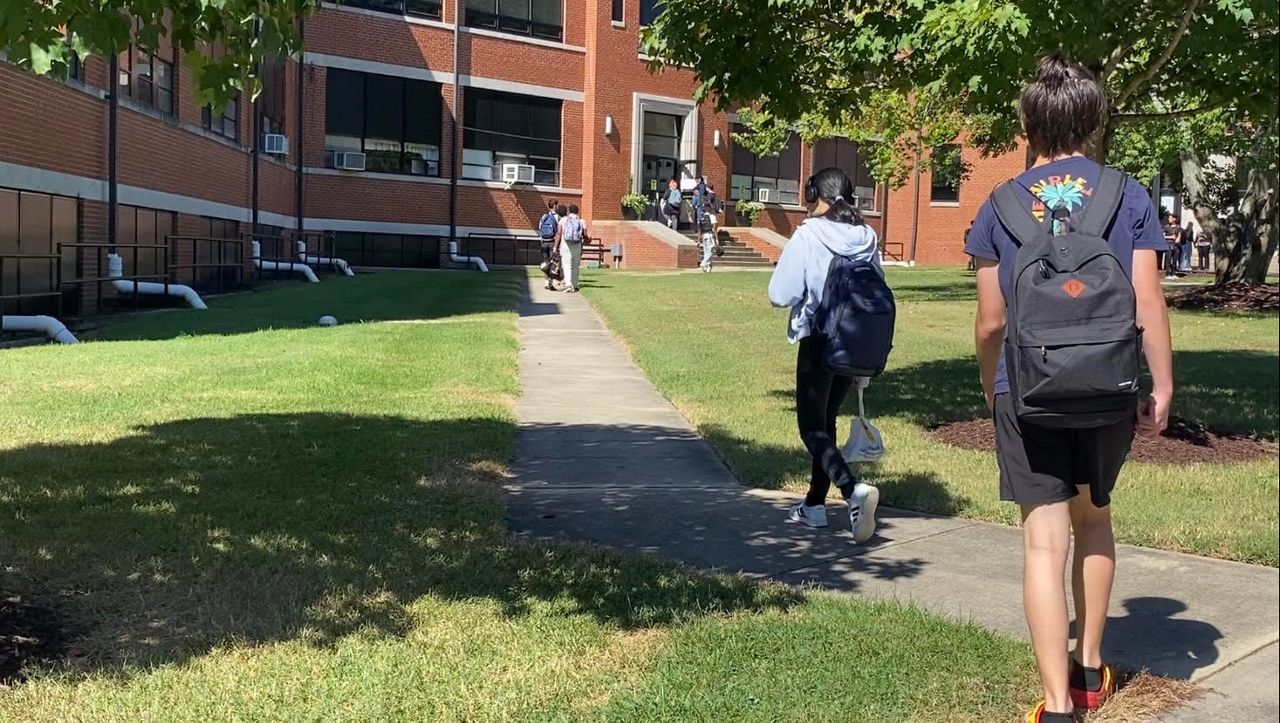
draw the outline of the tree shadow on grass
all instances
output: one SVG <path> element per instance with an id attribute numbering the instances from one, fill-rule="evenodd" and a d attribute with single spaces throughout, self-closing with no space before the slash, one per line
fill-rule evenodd
<path id="1" fill-rule="evenodd" d="M 1175 396 L 1173 413 L 1223 432 L 1241 433 L 1267 440 L 1276 440 L 1280 399 L 1280 362 L 1277 355 L 1252 351 L 1179 351 L 1174 354 Z M 892 367 L 874 380 L 864 396 L 868 413 L 873 417 L 899 417 L 924 428 L 932 428 L 947 422 L 968 421 L 989 416 L 981 394 L 976 359 L 965 357 L 930 361 L 903 367 Z M 794 389 L 789 387 L 769 391 L 769 396 L 789 402 L 789 409 L 794 410 Z M 856 395 L 851 393 L 842 410 L 845 414 L 856 414 Z M 1143 384 L 1144 389 L 1152 388 L 1148 377 Z"/>
<path id="2" fill-rule="evenodd" d="M 514 310 L 525 285 L 523 272 L 499 269 L 486 275 L 472 272 L 394 272 L 361 274 L 355 277 L 326 277 L 322 284 L 294 283 L 274 284 L 259 290 L 211 298 L 209 310 L 171 309 L 112 320 L 97 336 L 104 340 L 159 340 L 185 336 L 242 334 L 271 329 L 291 329 L 315 327 L 320 316 L 333 315 L 341 324 L 383 321 L 437 321 L 459 316 Z"/>
<path id="3" fill-rule="evenodd" d="M 409 604 L 425 595 L 452 600 L 492 599 L 509 617 L 553 610 L 556 615 L 587 617 L 623 629 L 669 625 L 713 613 L 788 607 L 800 599 L 795 592 L 730 576 L 701 574 L 650 557 L 627 557 L 591 546 L 510 540 L 505 529 L 497 453 L 474 450 L 507 450 L 513 431 L 509 422 L 481 418 L 417 421 L 402 418 L 311 413 L 188 420 L 138 428 L 133 435 L 103 443 L 28 446 L 0 453 L 0 493 L 7 511 L 0 523 L 0 590 L 53 604 L 69 627 L 89 669 L 119 672 L 121 660 L 137 667 L 184 661 L 221 645 L 295 640 L 326 646 L 359 629 L 399 637 L 413 626 Z"/>

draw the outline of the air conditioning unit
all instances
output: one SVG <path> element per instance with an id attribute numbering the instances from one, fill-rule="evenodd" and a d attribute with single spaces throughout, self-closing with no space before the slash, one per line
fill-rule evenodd
<path id="1" fill-rule="evenodd" d="M 366 168 L 366 154 L 361 152 L 333 152 L 333 167 L 340 170 L 357 171 L 364 171 Z"/>
<path id="2" fill-rule="evenodd" d="M 281 134 L 265 133 L 261 137 L 260 148 L 264 154 L 275 155 L 288 155 L 288 141 L 287 137 Z"/>
<path id="3" fill-rule="evenodd" d="M 517 183 L 533 184 L 535 169 L 532 165 L 518 164 L 501 164 L 501 181 L 509 185 Z"/>
<path id="4" fill-rule="evenodd" d="M 757 200 L 761 203 L 771 203 L 775 201 L 773 189 L 765 188 L 759 188 L 757 191 Z"/>

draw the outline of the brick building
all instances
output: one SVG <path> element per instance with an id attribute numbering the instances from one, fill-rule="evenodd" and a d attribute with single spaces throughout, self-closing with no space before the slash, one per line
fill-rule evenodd
<path id="1" fill-rule="evenodd" d="M 816 165 L 837 164 L 851 173 L 869 222 L 881 232 L 889 257 L 925 263 L 960 263 L 962 231 L 991 187 L 1025 167 L 1022 153 L 978 161 L 960 189 L 935 186 L 928 172 L 893 191 L 875 187 L 852 142 L 835 138 L 807 147 L 794 139 L 778 157 L 759 158 L 733 143 L 734 117 L 691 101 L 696 79 L 686 70 L 650 73 L 638 52 L 640 27 L 656 12 L 654 0 L 465 0 L 458 25 L 458 0 L 349 0 L 342 6 L 326 5 L 304 23 L 305 53 L 264 67 L 264 90 L 255 103 L 241 97 L 221 110 L 198 107 L 189 71 L 174 48 L 121 53 L 113 80 L 110 59 L 87 57 L 65 82 L 0 67 L 0 255 L 61 255 L 63 280 L 101 275 L 99 248 L 71 247 L 70 243 L 137 245 L 132 257 L 125 252 L 126 273 L 202 281 L 203 265 L 236 261 L 251 270 L 247 247 L 169 242 L 169 237 L 239 238 L 255 227 L 262 237 L 300 238 L 362 266 L 447 266 L 450 233 L 468 253 L 499 263 L 527 263 L 533 251 L 498 235 L 531 233 L 548 199 L 578 204 L 604 244 L 623 244 L 623 267 L 662 268 L 696 265 L 693 241 L 656 223 L 624 219 L 620 199 L 629 190 L 652 195 L 674 173 L 687 186 L 703 174 L 726 200 L 769 199 L 755 230 L 735 231 L 735 239 L 776 260 L 782 238 L 804 217 L 799 184 Z M 10 259 L 0 278 L 0 294 L 12 294 L 20 276 L 31 290 L 55 271 Z M 502 180 L 507 165 L 533 177 L 511 187 Z M 118 87 L 114 145 L 111 130 L 110 80 Z M 290 255 L 292 239 L 263 253 Z M 109 233 L 113 195 L 116 235 Z M 95 293 L 82 287 L 78 301 Z"/>

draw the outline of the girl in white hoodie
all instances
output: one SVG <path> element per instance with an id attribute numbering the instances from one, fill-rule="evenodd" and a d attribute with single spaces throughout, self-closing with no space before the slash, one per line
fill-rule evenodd
<path id="1" fill-rule="evenodd" d="M 825 500 L 833 482 L 847 501 L 854 541 L 862 544 L 874 535 L 878 489 L 858 480 L 842 456 L 836 440 L 836 418 L 855 378 L 833 374 L 824 364 L 825 337 L 810 331 L 814 314 L 821 301 L 830 263 L 835 254 L 865 261 L 881 268 L 877 237 L 852 203 L 855 194 L 850 179 L 839 168 L 829 167 L 816 172 L 805 184 L 805 201 L 812 206 L 811 216 L 799 226 L 786 246 L 769 283 L 769 297 L 774 306 L 791 308 L 787 340 L 799 344 L 796 378 L 796 410 L 800 437 L 813 459 L 810 488 L 804 500 L 791 507 L 789 519 L 817 527 L 827 526 Z"/>

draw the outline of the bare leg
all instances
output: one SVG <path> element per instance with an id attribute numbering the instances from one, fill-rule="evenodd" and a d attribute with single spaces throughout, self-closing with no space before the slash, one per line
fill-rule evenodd
<path id="1" fill-rule="evenodd" d="M 1095 508 L 1090 499 L 1087 487 L 1081 487 L 1079 494 L 1068 503 L 1075 542 L 1072 570 L 1072 580 L 1077 626 L 1077 639 L 1074 656 L 1084 667 L 1095 668 L 1101 666 L 1101 646 L 1115 570 L 1115 545 L 1109 508 Z"/>
<path id="2" fill-rule="evenodd" d="M 1069 713 L 1074 710 L 1069 692 L 1068 649 L 1068 620 L 1064 584 L 1064 578 L 1070 538 L 1070 515 L 1066 501 L 1023 508 L 1024 556 L 1024 579 L 1023 586 L 1024 608 L 1045 694 L 1047 712 Z"/>

